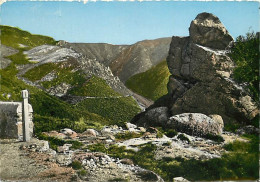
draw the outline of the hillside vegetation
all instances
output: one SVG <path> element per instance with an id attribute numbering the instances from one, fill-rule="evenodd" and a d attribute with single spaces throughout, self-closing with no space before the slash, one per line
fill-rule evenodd
<path id="1" fill-rule="evenodd" d="M 162 96 L 168 93 L 167 89 L 167 85 L 170 74 L 168 68 L 167 63 L 168 62 L 164 61 L 153 67 L 147 71 L 142 73 L 136 74 L 126 81 L 126 86 L 133 91 L 147 98 L 151 99 L 155 101 L 156 100 Z"/>
<path id="2" fill-rule="evenodd" d="M 249 84 L 247 85 L 255 100 L 258 101 L 259 97 L 259 33 L 249 32 L 244 36 L 238 36 L 234 45 L 231 49 L 231 51 L 230 55 L 236 64 L 236 66 L 234 72 L 234 78 L 239 82 L 245 82 Z"/>
<path id="3" fill-rule="evenodd" d="M 92 99 L 76 106 L 68 103 L 55 96 L 52 96 L 40 89 L 26 84 L 17 78 L 16 74 L 18 73 L 17 65 L 24 64 L 32 64 L 23 53 L 23 51 L 28 50 L 34 47 L 46 44 L 54 45 L 57 42 L 52 38 L 45 36 L 37 35 L 33 35 L 28 32 L 16 28 L 5 26 L 1 26 L 1 40 L 2 44 L 13 48 L 19 50 L 19 53 L 9 56 L 8 59 L 12 60 L 11 64 L 4 69 L 0 69 L 1 79 L 0 100 L 5 101 L 21 101 L 22 99 L 20 94 L 22 89 L 27 89 L 30 94 L 29 102 L 32 104 L 34 112 L 34 121 L 36 134 L 45 131 L 56 130 L 67 127 L 71 128 L 77 131 L 83 130 L 89 127 L 94 128 L 101 127 L 102 125 L 116 123 L 121 124 L 131 119 L 140 110 L 136 102 L 131 98 L 126 97 L 116 98 L 110 100 L 106 100 L 105 104 L 99 100 L 96 103 L 96 99 Z M 77 96 L 87 96 L 102 97 L 121 96 L 108 86 L 105 81 L 97 77 L 89 75 L 85 75 L 80 71 L 72 71 L 77 66 L 68 61 L 67 62 L 43 64 L 30 70 L 23 76 L 31 81 L 35 81 L 40 80 L 50 72 L 55 72 L 56 76 L 52 81 L 44 81 L 40 83 L 43 87 L 47 89 L 62 83 L 67 83 L 73 85 L 73 89 L 70 90 L 69 93 Z M 112 106 L 116 103 L 120 110 L 115 110 Z M 112 115 L 118 115 L 113 120 Z"/>

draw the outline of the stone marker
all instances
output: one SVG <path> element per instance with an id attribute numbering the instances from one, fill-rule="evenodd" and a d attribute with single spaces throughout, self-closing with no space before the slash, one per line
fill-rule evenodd
<path id="1" fill-rule="evenodd" d="M 22 95 L 23 99 L 22 104 L 22 114 L 23 130 L 23 141 L 25 142 L 30 141 L 29 126 L 29 118 L 28 101 L 28 91 L 26 90 L 22 90 Z"/>

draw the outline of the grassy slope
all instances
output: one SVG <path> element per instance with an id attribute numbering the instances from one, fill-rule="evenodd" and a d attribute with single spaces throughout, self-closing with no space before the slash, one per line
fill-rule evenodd
<path id="1" fill-rule="evenodd" d="M 90 127 L 98 127 L 102 124 L 110 124 L 111 122 L 116 123 L 116 121 L 110 119 L 112 110 L 108 115 L 104 114 L 101 116 L 97 114 L 88 108 L 94 107 L 100 110 L 103 105 L 99 102 L 81 104 L 81 106 L 73 106 L 34 87 L 27 85 L 16 77 L 18 71 L 15 66 L 17 64 L 24 64 L 29 63 L 22 51 L 44 44 L 54 44 L 56 43 L 52 38 L 38 35 L 33 35 L 25 31 L 15 28 L 5 26 L 1 26 L 2 33 L 1 38 L 2 44 L 12 47 L 20 51 L 18 54 L 8 57 L 13 61 L 6 69 L 0 70 L 1 79 L 0 100 L 5 101 L 21 101 L 20 91 L 24 89 L 28 89 L 30 93 L 30 98 L 29 102 L 32 104 L 34 111 L 34 119 L 36 132 L 45 131 L 67 127 L 80 131 L 85 128 Z M 107 96 L 117 96 L 118 94 L 108 87 L 104 80 L 96 77 L 93 77 L 86 81 L 84 76 L 79 72 L 70 72 L 74 68 L 73 66 L 62 68 L 61 63 L 56 64 L 50 63 L 35 68 L 30 71 L 24 76 L 33 81 L 38 80 L 53 70 L 57 72 L 59 77 L 49 82 L 44 82 L 43 85 L 47 88 L 58 84 L 64 82 L 72 84 L 76 86 L 72 93 L 76 95 Z M 128 103 L 127 107 L 120 107 L 127 109 L 122 111 L 126 115 L 122 115 L 122 119 L 128 119 L 126 121 L 139 111 L 136 104 L 131 100 L 130 102 L 128 98 L 122 98 L 122 101 L 118 98 L 117 104 L 123 104 Z M 113 108 L 114 101 L 107 104 L 106 109 Z M 28 47 L 20 49 L 19 44 L 27 45 Z M 7 94 L 11 94 L 11 98 L 7 98 Z M 129 114 L 128 110 L 132 110 L 136 113 L 131 112 Z"/>
<path id="2" fill-rule="evenodd" d="M 147 71 L 133 76 L 126 81 L 126 86 L 133 91 L 147 98 L 154 100 L 156 100 L 167 93 L 167 85 L 170 74 L 168 68 L 166 61 L 164 61 L 153 67 Z"/>

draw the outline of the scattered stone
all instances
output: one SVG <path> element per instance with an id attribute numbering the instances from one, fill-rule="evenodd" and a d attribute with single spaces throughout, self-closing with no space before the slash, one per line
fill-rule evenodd
<path id="1" fill-rule="evenodd" d="M 54 86 L 47 90 L 47 92 L 51 95 L 58 96 L 56 97 L 61 97 L 67 94 L 67 91 L 71 88 L 73 87 L 69 84 L 65 83 L 61 83 L 61 84 Z"/>
<path id="2" fill-rule="evenodd" d="M 65 144 L 62 146 L 58 146 L 57 148 L 57 152 L 62 153 L 70 152 L 69 151 L 69 150 L 72 145 L 73 144 Z"/>

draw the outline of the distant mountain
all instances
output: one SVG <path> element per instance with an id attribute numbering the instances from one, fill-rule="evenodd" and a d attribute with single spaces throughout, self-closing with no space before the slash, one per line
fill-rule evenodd
<path id="1" fill-rule="evenodd" d="M 151 67 L 156 65 L 160 62 L 164 60 L 166 60 L 168 53 L 171 40 L 171 38 L 160 38 L 162 39 L 150 40 L 146 40 L 138 42 L 137 43 L 130 46 L 126 49 L 122 51 L 120 55 L 110 63 L 110 67 L 113 73 L 120 78 L 120 80 L 124 82 L 130 78 L 132 76 L 136 74 L 144 72 L 151 68 Z"/>
<path id="2" fill-rule="evenodd" d="M 121 81 L 124 82 L 132 76 L 139 73 L 144 72 L 151 68 L 151 67 L 156 65 L 161 61 L 165 60 L 168 54 L 171 38 L 162 38 L 154 40 L 146 40 L 138 42 L 132 45 L 115 45 L 100 43 L 74 43 L 60 42 L 60 46 L 74 50 L 79 53 L 82 54 L 85 59 L 90 60 L 94 60 L 106 66 L 109 66 L 114 75 L 114 76 L 118 76 Z"/>

